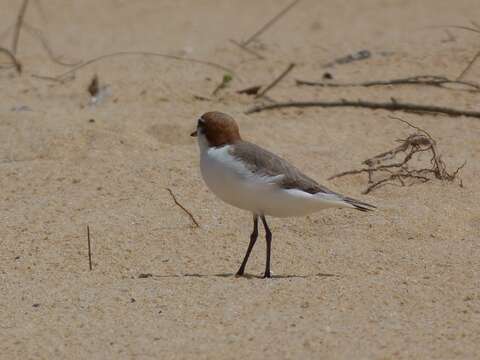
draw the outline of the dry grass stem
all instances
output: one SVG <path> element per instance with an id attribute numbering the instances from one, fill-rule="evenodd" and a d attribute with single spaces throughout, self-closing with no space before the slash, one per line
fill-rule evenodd
<path id="1" fill-rule="evenodd" d="M 172 190 L 170 188 L 166 188 L 166 189 L 170 194 L 175 204 L 183 210 L 190 218 L 194 224 L 197 228 L 201 226 L 199 224 L 197 221 L 189 210 L 188 210 L 181 204 L 178 201 Z"/>
<path id="2" fill-rule="evenodd" d="M 277 85 L 277 84 L 291 72 L 295 66 L 295 64 L 294 63 L 290 63 L 288 67 L 275 79 L 259 93 L 254 97 L 259 98 L 265 96 L 267 92 Z"/>
<path id="3" fill-rule="evenodd" d="M 21 30 L 23 23 L 23 21 L 29 1 L 30 0 L 23 0 L 21 7 L 17 16 L 17 20 L 14 29 L 14 33 L 12 43 L 12 50 L 13 55 L 16 55 L 17 53 Z"/>

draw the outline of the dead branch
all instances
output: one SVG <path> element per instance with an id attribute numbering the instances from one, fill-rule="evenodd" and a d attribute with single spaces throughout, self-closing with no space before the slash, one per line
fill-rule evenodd
<path id="1" fill-rule="evenodd" d="M 369 186 L 366 190 L 363 191 L 363 194 L 367 194 L 374 190 L 387 185 L 398 186 L 406 186 L 405 179 L 409 178 L 410 179 L 417 179 L 420 183 L 424 183 L 430 181 L 430 179 L 422 176 L 397 174 L 393 174 L 388 177 L 384 179 L 378 181 Z M 400 183 L 400 185 L 393 182 L 391 181 L 398 180 Z M 412 186 L 415 183 L 411 183 L 407 186 Z"/>
<path id="2" fill-rule="evenodd" d="M 339 83 L 319 81 L 296 80 L 296 85 L 302 85 L 326 87 L 368 87 L 377 86 L 400 85 L 419 85 L 439 87 L 450 89 L 450 88 L 444 85 L 455 84 L 469 87 L 468 91 L 476 92 L 480 91 L 480 85 L 472 82 L 457 80 L 451 80 L 443 76 L 421 75 L 417 76 L 387 80 L 379 80 L 351 83 Z"/>
<path id="3" fill-rule="evenodd" d="M 456 39 L 454 35 L 447 29 L 445 29 L 445 34 L 446 32 L 447 38 L 440 41 L 443 43 L 447 43 L 456 41 Z"/>
<path id="4" fill-rule="evenodd" d="M 170 194 L 175 204 L 183 210 L 190 218 L 197 228 L 201 226 L 199 224 L 196 220 L 190 211 L 188 210 L 181 204 L 177 201 L 176 197 L 173 192 L 170 188 L 165 188 Z"/>
<path id="5" fill-rule="evenodd" d="M 465 68 L 457 78 L 459 80 L 464 77 L 464 76 L 470 69 L 477 60 L 478 59 L 480 58 L 480 51 L 478 51 L 474 57 L 471 60 Z"/>
<path id="6" fill-rule="evenodd" d="M 23 0 L 21 7 L 17 16 L 17 20 L 14 29 L 14 33 L 12 43 L 12 51 L 13 55 L 16 55 L 18 47 L 21 30 L 25 14 L 29 1 L 30 0 Z"/>
<path id="7" fill-rule="evenodd" d="M 288 67 L 275 79 L 259 93 L 255 96 L 255 98 L 259 98 L 265 96 L 267 92 L 277 85 L 286 75 L 292 71 L 295 66 L 295 64 L 294 63 L 290 63 Z"/>
<path id="8" fill-rule="evenodd" d="M 265 59 L 265 57 L 254 51 L 250 49 L 241 43 L 238 42 L 232 39 L 230 39 L 230 43 L 231 42 L 243 50 L 253 55 L 259 59 Z"/>
<path id="9" fill-rule="evenodd" d="M 254 40 L 269 28 L 283 16 L 296 5 L 298 4 L 300 0 L 294 0 L 293 2 L 286 7 L 280 12 L 276 15 L 258 30 L 245 41 L 242 44 L 244 47 Z"/>
<path id="10" fill-rule="evenodd" d="M 245 112 L 245 114 L 250 114 L 267 110 L 282 108 L 297 107 L 301 108 L 310 107 L 323 107 L 327 108 L 332 107 L 350 107 L 374 109 L 382 109 L 392 111 L 398 111 L 413 112 L 421 114 L 430 113 L 445 114 L 453 117 L 462 116 L 480 118 L 480 112 L 477 111 L 463 110 L 447 107 L 432 105 L 425 105 L 399 102 L 393 99 L 391 102 L 373 102 L 361 100 L 347 100 L 343 99 L 338 101 L 311 101 L 299 102 L 295 101 L 285 102 L 280 102 L 272 104 L 260 105 L 252 107 Z"/>
<path id="11" fill-rule="evenodd" d="M 61 78 L 61 79 L 54 77 L 44 76 L 35 74 L 31 74 L 32 77 L 37 79 L 50 81 L 63 84 L 64 83 L 72 80 L 75 78 L 74 74 L 70 74 L 70 76 L 69 77 Z"/>
<path id="12" fill-rule="evenodd" d="M 103 60 L 109 58 L 123 56 L 143 56 L 160 57 L 175 60 L 186 62 L 202 64 L 208 66 L 226 71 L 234 75 L 234 70 L 219 64 L 213 62 L 207 61 L 184 57 L 173 55 L 157 53 L 153 52 L 133 51 L 122 51 L 124 52 L 119 52 L 107 54 L 94 58 L 84 62 L 77 66 L 59 75 L 53 77 L 57 79 L 61 79 L 76 72 L 78 70 L 92 64 Z"/>
<path id="13" fill-rule="evenodd" d="M 13 53 L 7 49 L 6 48 L 0 47 L 0 52 L 4 53 L 9 57 L 15 68 L 18 74 L 21 74 L 22 70 L 22 66 Z"/>
<path id="14" fill-rule="evenodd" d="M 451 173 L 447 171 L 446 166 L 439 154 L 436 142 L 428 132 L 400 118 L 389 116 L 390 118 L 401 121 L 411 127 L 418 131 L 403 140 L 397 140 L 401 142 L 401 145 L 361 162 L 369 167 L 342 172 L 331 176 L 329 180 L 349 175 L 364 173 L 368 173 L 368 182 L 370 184 L 363 193 L 368 193 L 375 189 L 386 185 L 409 186 L 419 183 L 427 182 L 435 178 L 444 181 L 453 181 L 457 178 L 459 171 L 467 164 L 464 163 Z M 414 156 L 427 151 L 431 154 L 430 161 L 431 168 L 416 167 L 410 163 Z M 382 177 L 374 182 L 373 178 L 376 175 L 381 175 Z M 400 161 L 394 161 L 398 156 L 404 156 Z M 386 172 L 386 177 L 382 176 Z"/>
<path id="15" fill-rule="evenodd" d="M 465 30 L 477 33 L 480 33 L 480 27 L 475 22 L 471 21 L 472 25 L 476 27 L 474 28 L 466 26 L 456 25 L 450 25 L 436 26 L 433 28 L 437 27 L 448 28 L 454 28 L 458 29 Z M 480 57 L 480 51 L 478 51 L 475 55 L 470 61 L 466 67 L 457 78 L 457 80 L 460 80 L 470 69 L 473 65 Z"/>

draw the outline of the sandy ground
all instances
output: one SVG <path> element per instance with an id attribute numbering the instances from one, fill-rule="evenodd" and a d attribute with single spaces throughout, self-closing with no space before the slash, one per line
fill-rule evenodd
<path id="1" fill-rule="evenodd" d="M 338 81 L 358 81 L 428 74 L 456 77 L 480 47 L 479 34 L 451 29 L 452 36 L 434 26 L 451 24 L 471 26 L 470 20 L 480 21 L 478 1 L 421 0 L 305 0 L 251 45 L 267 59 L 259 60 L 228 42 L 247 38 L 289 1 L 221 1 L 31 0 L 24 20 L 47 36 L 53 52 L 67 62 L 84 61 L 103 54 L 126 50 L 151 51 L 197 58 L 222 64 L 236 71 L 231 86 L 216 96 L 210 95 L 225 72 L 203 65 L 150 57 L 128 56 L 106 59 L 78 70 L 73 80 L 62 83 L 38 79 L 31 75 L 55 76 L 69 69 L 51 62 L 38 40 L 25 30 L 21 34 L 18 56 L 25 70 L 19 78 L 12 69 L 0 69 L 0 139 L 0 359 L 128 359 L 192 358 L 201 359 L 475 359 L 480 355 L 480 195 L 480 120 L 470 118 L 407 114 L 396 114 L 430 131 L 450 169 L 468 161 L 461 175 L 464 184 L 435 182 L 406 188 L 389 186 L 363 196 L 366 180 L 362 175 L 326 182 L 333 173 L 360 166 L 361 161 L 395 145 L 395 141 L 412 133 L 405 125 L 388 117 L 389 112 L 344 108 L 271 111 L 245 116 L 253 98 L 235 91 L 251 85 L 267 84 L 293 60 L 298 67 L 268 95 L 277 100 L 360 98 L 386 101 L 393 97 L 406 101 L 439 104 L 480 111 L 479 94 L 425 87 L 315 89 L 295 86 L 294 78 L 319 80 L 325 70 L 322 65 L 334 59 L 367 48 L 372 58 L 328 69 Z M 336 190 L 378 205 L 380 210 L 369 214 L 336 209 L 297 219 L 270 219 L 273 235 L 273 280 L 255 278 L 263 272 L 266 249 L 262 238 L 254 251 L 247 270 L 251 277 L 240 279 L 233 277 L 244 254 L 251 229 L 251 215 L 219 202 L 200 178 L 197 144 L 189 136 L 199 115 L 212 109 L 227 112 L 238 120 L 244 137 L 284 156 L 320 182 Z M 7 27 L 14 23 L 21 1 L 0 0 L 0 45 L 10 48 L 12 33 Z M 94 73 L 111 93 L 100 105 L 90 106 L 86 89 Z M 169 187 L 202 224 L 193 228 L 190 220 L 173 202 L 165 187 Z M 92 229 L 93 271 L 88 270 L 86 224 Z M 466 75 L 470 81 L 480 81 L 480 62 Z"/>

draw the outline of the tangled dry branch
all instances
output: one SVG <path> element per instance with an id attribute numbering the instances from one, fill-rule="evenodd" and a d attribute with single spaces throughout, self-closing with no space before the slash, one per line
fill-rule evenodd
<path id="1" fill-rule="evenodd" d="M 436 142 L 428 132 L 402 119 L 391 116 L 391 118 L 401 121 L 418 131 L 404 139 L 398 140 L 401 145 L 361 162 L 368 167 L 360 169 L 347 171 L 333 175 L 328 179 L 332 179 L 349 175 L 364 173 L 368 174 L 369 184 L 364 193 L 368 193 L 375 189 L 388 185 L 403 186 L 410 186 L 417 183 L 424 183 L 433 179 L 437 179 L 445 181 L 452 181 L 456 179 L 460 171 L 466 164 L 464 163 L 452 172 L 447 171 L 447 168 L 438 151 Z M 419 167 L 418 162 L 412 161 L 415 156 L 425 152 L 430 154 L 430 167 Z M 397 160 L 398 156 L 402 159 Z"/>

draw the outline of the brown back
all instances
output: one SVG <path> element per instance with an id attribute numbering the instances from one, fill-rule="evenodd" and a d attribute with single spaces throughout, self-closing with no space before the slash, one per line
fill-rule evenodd
<path id="1" fill-rule="evenodd" d="M 245 163 L 248 169 L 255 173 L 260 175 L 273 176 L 283 175 L 276 183 L 283 188 L 288 189 L 297 188 L 311 194 L 315 194 L 320 192 L 324 193 L 337 194 L 325 187 L 320 185 L 314 180 L 304 174 L 285 160 L 274 154 L 252 143 L 242 141 L 235 144 L 231 150 L 231 154 Z"/>

